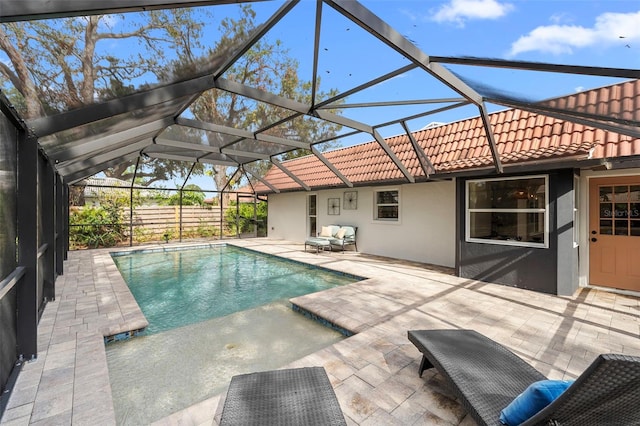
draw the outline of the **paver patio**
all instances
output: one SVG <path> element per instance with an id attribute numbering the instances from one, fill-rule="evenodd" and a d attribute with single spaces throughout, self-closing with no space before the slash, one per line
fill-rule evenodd
<path id="1" fill-rule="evenodd" d="M 453 276 L 448 269 L 349 252 L 304 252 L 304 244 L 264 239 L 228 241 L 233 244 L 366 277 L 364 281 L 293 299 L 295 304 L 358 334 L 283 367 L 323 366 L 327 371 L 348 423 L 354 425 L 474 425 L 451 395 L 441 377 L 431 369 L 419 378 L 417 372 L 421 354 L 407 339 L 407 330 L 426 328 L 472 328 L 505 345 L 550 378 L 576 378 L 599 353 L 611 352 L 640 356 L 640 297 L 584 288 L 571 297 L 557 297 Z M 38 328 L 38 358 L 25 364 L 1 421 L 2 425 L 50 424 L 107 425 L 116 424 L 103 341 L 103 337 L 144 327 L 147 323 L 106 250 L 69 252 L 64 274 L 56 281 L 56 300 L 47 305 Z M 208 399 L 159 421 L 157 425 L 215 425 L 219 419 L 224 393 Z"/>

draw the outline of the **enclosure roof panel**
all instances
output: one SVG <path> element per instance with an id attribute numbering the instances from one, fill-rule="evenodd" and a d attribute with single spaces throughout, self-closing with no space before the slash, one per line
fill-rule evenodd
<path id="1" fill-rule="evenodd" d="M 498 37 L 490 44 L 466 10 L 451 18 L 455 5 L 379 0 L 262 1 L 210 0 L 17 1 L 5 0 L 0 11 L 0 62 L 0 86 L 61 175 L 73 179 L 136 154 L 179 161 L 241 167 L 266 161 L 273 165 L 267 178 L 282 181 L 281 188 L 343 186 L 386 181 L 409 182 L 477 167 L 500 175 L 504 166 L 591 154 L 593 158 L 636 155 L 640 126 L 637 83 L 623 83 L 640 78 L 640 70 L 628 67 L 627 55 L 592 54 L 577 63 L 554 62 L 557 53 L 536 56 L 523 44 L 534 32 L 513 41 L 509 52 L 496 59 L 495 43 L 509 47 L 509 42 Z M 616 11 L 600 14 L 591 35 L 607 16 L 630 20 L 629 28 L 640 27 L 633 2 L 607 5 Z M 533 7 L 552 17 L 557 3 L 504 5 L 504 14 Z M 491 21 L 491 34 L 514 34 L 508 17 Z M 605 41 L 632 52 L 631 32 Z M 281 160 L 309 152 L 315 154 L 297 163 Z M 340 145 L 349 147 L 332 153 L 325 150 Z M 355 161 L 342 158 L 345 151 L 355 155 Z"/>

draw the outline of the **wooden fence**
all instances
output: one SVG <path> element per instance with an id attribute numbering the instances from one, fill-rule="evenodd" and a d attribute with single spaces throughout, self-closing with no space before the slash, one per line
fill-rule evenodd
<path id="1" fill-rule="evenodd" d="M 224 214 L 219 207 L 205 208 L 198 206 L 182 206 L 182 213 L 179 206 L 138 206 L 133 209 L 133 235 L 134 241 L 141 242 L 166 238 L 173 240 L 180 238 L 201 237 L 217 237 L 221 235 L 221 215 L 222 217 L 222 234 L 228 233 L 229 229 L 224 219 Z M 129 224 L 129 209 L 123 209 L 123 218 L 125 223 Z M 235 205 L 227 208 L 235 210 Z M 182 233 L 180 228 L 182 224 Z"/>
<path id="2" fill-rule="evenodd" d="M 114 244 L 121 245 L 130 243 L 137 244 L 158 241 L 173 241 L 187 239 L 210 239 L 266 236 L 266 221 L 256 221 L 251 218 L 239 218 L 239 228 L 235 220 L 236 206 L 229 206 L 223 211 L 218 207 L 182 206 L 182 212 L 179 206 L 138 206 L 133 209 L 133 222 L 129 220 L 130 208 L 122 208 L 121 220 L 118 224 L 100 223 L 74 223 L 69 225 L 77 232 L 72 232 L 70 236 L 70 243 L 72 248 L 101 247 L 113 246 L 113 240 L 110 244 L 104 236 L 114 235 L 108 231 L 118 226 Z M 227 210 L 232 210 L 232 214 L 226 215 Z M 232 218 L 232 221 L 227 221 L 225 216 Z M 240 228 L 241 235 L 236 234 Z M 82 209 L 81 206 L 73 209 Z"/>

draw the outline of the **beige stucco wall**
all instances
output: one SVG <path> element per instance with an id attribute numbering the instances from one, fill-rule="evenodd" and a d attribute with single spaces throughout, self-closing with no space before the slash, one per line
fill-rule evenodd
<path id="1" fill-rule="evenodd" d="M 317 227 L 330 224 L 351 225 L 358 227 L 357 238 L 358 250 L 361 252 L 453 267 L 455 263 L 455 181 L 444 181 L 383 187 L 366 187 L 351 189 L 336 189 L 313 192 L 300 192 L 269 195 L 268 234 L 271 238 L 303 242 L 308 234 L 307 213 L 307 201 L 309 194 L 317 194 L 318 210 Z M 400 190 L 400 220 L 396 222 L 380 222 L 374 220 L 374 190 L 395 189 Z M 357 210 L 344 210 L 344 191 L 357 191 L 358 195 Z M 327 206 L 328 198 L 340 198 L 340 215 L 328 215 Z"/>

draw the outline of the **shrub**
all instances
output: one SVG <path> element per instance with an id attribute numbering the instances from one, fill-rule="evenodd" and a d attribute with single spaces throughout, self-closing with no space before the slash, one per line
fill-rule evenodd
<path id="1" fill-rule="evenodd" d="M 85 206 L 71 212 L 69 220 L 70 228 L 70 243 L 74 248 L 83 247 L 95 248 L 104 247 L 111 247 L 126 239 L 123 225 L 120 219 L 119 209 L 114 209 L 112 205 L 110 208 Z"/>
<path id="2" fill-rule="evenodd" d="M 86 206 L 73 209 L 70 213 L 69 222 L 70 228 L 69 232 L 70 244 L 73 248 L 90 247 L 88 248 L 111 247 L 127 239 L 126 228 L 123 223 L 122 212 L 122 206 L 127 205 L 129 201 L 126 197 L 121 197 L 114 195 L 104 197 L 101 201 L 101 206 Z"/>
<path id="3" fill-rule="evenodd" d="M 256 216 L 257 224 L 254 220 L 254 203 L 240 203 L 239 208 L 239 220 L 236 220 L 237 209 L 232 207 L 226 210 L 224 217 L 227 227 L 230 233 L 234 234 L 238 233 L 237 226 L 239 222 L 239 233 L 245 233 L 252 232 L 255 225 L 259 228 L 265 226 L 267 217 L 267 202 L 258 202 L 256 205 Z"/>

